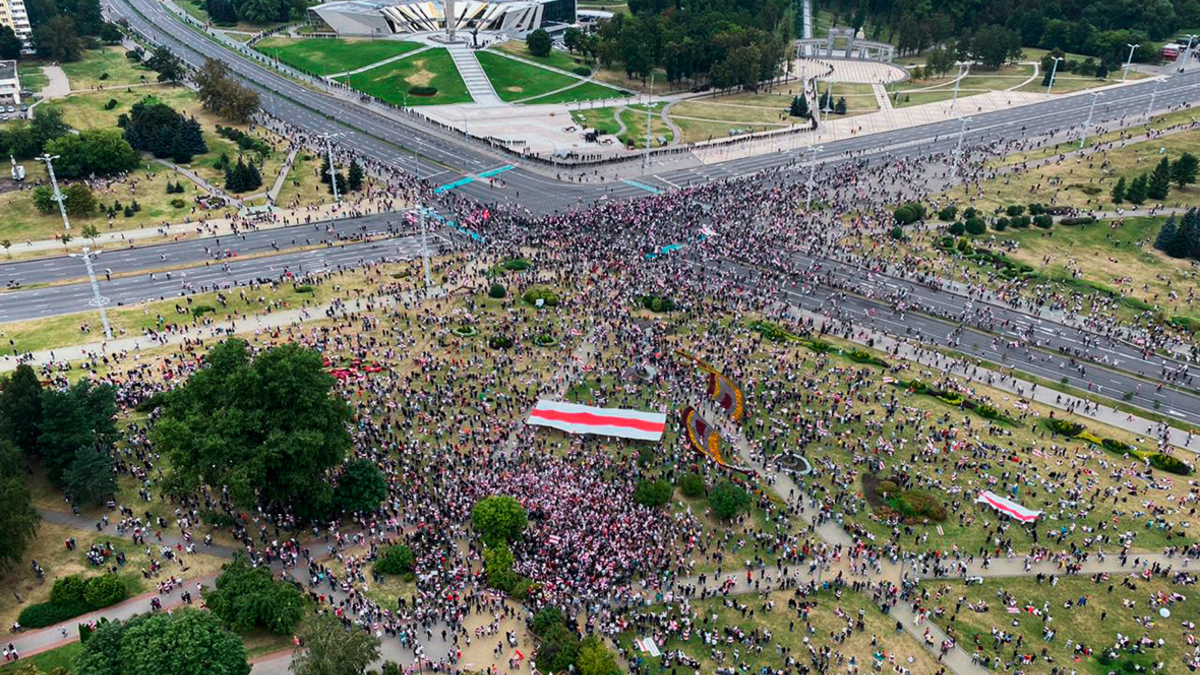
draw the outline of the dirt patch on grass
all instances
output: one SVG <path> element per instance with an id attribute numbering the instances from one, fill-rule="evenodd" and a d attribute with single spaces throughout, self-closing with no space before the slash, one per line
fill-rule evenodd
<path id="1" fill-rule="evenodd" d="M 423 59 L 413 61 L 416 70 L 404 78 L 407 83 L 414 86 L 428 86 L 435 78 L 437 74 L 425 68 L 426 61 Z"/>

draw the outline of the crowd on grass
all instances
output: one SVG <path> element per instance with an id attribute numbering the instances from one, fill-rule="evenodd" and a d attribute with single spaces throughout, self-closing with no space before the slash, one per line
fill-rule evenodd
<path id="1" fill-rule="evenodd" d="M 384 203 L 430 202 L 484 238 L 437 264 L 447 296 L 420 298 L 418 275 L 396 279 L 385 264 L 365 266 L 366 289 L 342 294 L 319 323 L 284 326 L 256 336 L 256 349 L 288 341 L 318 349 L 328 357 L 384 364 L 382 371 L 340 379 L 337 390 L 353 408 L 352 454 L 382 469 L 389 493 L 378 511 L 313 524 L 287 508 L 244 513 L 220 490 L 200 490 L 150 514 L 148 505 L 163 498 L 162 467 L 140 424 L 129 425 L 118 467 L 138 483 L 138 504 L 120 504 L 120 522 L 96 524 L 139 542 L 151 531 L 194 545 L 199 531 L 213 524 L 256 565 L 268 565 L 344 622 L 395 642 L 415 663 L 458 672 L 471 641 L 497 638 L 500 622 L 520 616 L 489 583 L 469 517 L 478 500 L 497 493 L 515 497 L 530 516 L 525 536 L 513 544 L 514 572 L 535 582 L 525 608 L 560 607 L 586 630 L 615 638 L 632 631 L 689 648 L 655 659 L 623 649 L 634 670 L 650 673 L 707 658 L 729 673 L 751 653 L 772 651 L 778 673 L 835 673 L 875 667 L 906 673 L 913 664 L 872 639 L 872 653 L 849 653 L 838 646 L 865 630 L 864 615 L 842 611 L 839 593 L 866 593 L 884 613 L 902 601 L 923 612 L 928 586 L 875 580 L 885 561 L 903 561 L 922 578 L 963 576 L 969 563 L 1000 560 L 1055 561 L 1067 575 L 1106 555 L 1133 556 L 1148 548 L 1187 560 L 1200 552 L 1184 531 L 1200 492 L 1134 461 L 1040 433 L 1034 408 L 1023 400 L 990 401 L 1014 418 L 1012 425 L 973 417 L 958 407 L 935 413 L 889 381 L 903 368 L 859 365 L 833 353 L 812 353 L 755 336 L 744 326 L 747 315 L 764 316 L 799 334 L 854 339 L 871 324 L 846 311 L 847 293 L 865 291 L 839 264 L 919 285 L 940 283 L 927 265 L 852 252 L 842 244 L 847 233 L 880 228 L 896 202 L 922 199 L 953 171 L 949 157 L 856 160 L 828 171 L 812 196 L 821 208 L 815 217 L 800 206 L 810 194 L 795 167 L 542 217 L 442 194 L 387 166 L 362 160 Z M 760 473 L 741 482 L 755 494 L 749 512 L 721 523 L 703 501 L 674 500 L 666 507 L 646 507 L 631 498 L 639 480 L 700 472 L 710 486 L 729 478 L 672 432 L 644 458 L 626 443 L 548 436 L 523 425 L 524 414 L 540 395 L 560 399 L 575 385 L 588 384 L 592 403 L 675 411 L 705 398 L 702 371 L 674 354 L 679 347 L 699 355 L 745 389 L 750 418 L 741 430 L 723 419 L 711 420 Z M 115 385 L 120 407 L 153 413 L 155 394 L 189 379 L 218 335 L 187 339 L 153 358 L 134 351 L 97 354 L 85 365 L 94 380 Z M 786 590 L 790 629 L 811 637 L 806 611 L 833 611 L 845 625 L 810 642 L 714 620 L 698 612 L 700 601 L 717 601 L 742 615 L 759 602 L 736 594 Z M 934 494 L 949 514 L 942 525 L 872 506 L 863 498 L 863 474 L 896 477 L 903 489 Z M 401 542 L 415 554 L 412 591 L 396 598 L 380 597 L 370 565 L 382 549 Z M 972 503 L 984 488 L 1025 500 L 1055 517 L 1034 525 L 1013 522 Z M 964 309 L 961 314 L 924 306 L 915 294 L 890 295 L 871 285 L 865 292 L 887 300 L 894 317 L 919 309 L 990 327 L 992 317 Z M 520 255 L 531 269 L 506 276 L 508 299 L 485 300 L 496 261 Z M 452 327 L 469 324 L 515 339 L 509 351 L 449 334 Z M 554 287 L 563 301 L 556 307 L 525 307 L 521 292 L 536 286 Z M 647 293 L 672 298 L 676 309 L 664 322 L 635 306 Z M 785 450 L 804 453 L 814 472 L 790 479 L 776 463 Z M 784 290 L 821 299 L 819 318 L 799 316 L 785 302 Z M 339 269 L 294 276 L 296 282 L 337 287 L 353 274 Z M 985 535 L 969 550 L 940 535 L 942 528 Z M 947 388 L 970 389 L 928 365 L 918 375 Z M 59 386 L 74 373 L 64 364 L 43 366 L 42 377 Z M 1024 149 L 1028 144 L 1000 143 L 973 150 L 976 158 Z M 493 652 L 508 659 L 518 640 L 506 635 Z M 1174 566 L 1144 571 L 1181 584 Z M 549 329 L 560 342 L 551 349 L 532 344 Z M 313 140 L 273 122 L 275 128 L 301 145 Z M 1016 649 L 1000 666 L 1019 670 L 1023 654 Z M 962 636 L 930 646 L 944 656 Z M 822 583 L 811 575 L 842 565 Z M 488 626 L 483 632 L 466 630 L 468 620 Z M 1088 648 L 1109 648 L 1108 634 Z M 1018 444 L 1014 431 L 1032 429 Z"/>

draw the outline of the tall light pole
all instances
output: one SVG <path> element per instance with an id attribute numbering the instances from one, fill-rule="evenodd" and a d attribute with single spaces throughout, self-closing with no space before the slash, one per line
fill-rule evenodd
<path id="1" fill-rule="evenodd" d="M 335 167 L 332 149 L 332 140 L 333 136 L 327 133 L 323 136 L 326 142 L 327 158 L 329 165 L 329 173 L 333 196 L 335 203 L 340 201 L 340 197 L 337 182 L 337 172 Z"/>
<path id="2" fill-rule="evenodd" d="M 52 161 L 60 157 L 57 155 L 52 156 L 46 153 L 36 159 L 46 163 L 47 168 L 53 191 L 53 198 L 58 204 L 65 230 L 70 230 L 70 226 L 67 214 L 63 203 L 64 197 L 60 192 L 52 166 Z"/>
<path id="3" fill-rule="evenodd" d="M 815 182 L 816 156 L 823 148 L 819 146 L 810 146 L 810 170 L 808 180 L 806 184 L 807 188 L 806 199 L 806 211 L 811 207 L 812 195 L 816 184 Z"/>
<path id="4" fill-rule="evenodd" d="M 100 292 L 98 281 L 94 272 L 92 261 L 99 253 L 92 253 L 86 245 L 82 250 L 82 254 L 70 254 L 70 257 L 79 257 L 84 260 L 89 280 L 93 293 L 93 297 L 89 304 L 95 306 L 99 311 L 103 327 L 106 340 L 113 340 L 112 330 L 106 315 L 105 305 L 109 302 L 108 298 L 102 296 Z"/>
<path id="5" fill-rule="evenodd" d="M 1141 44 L 1127 44 L 1127 45 L 1130 49 L 1129 55 L 1126 63 L 1124 67 L 1124 71 L 1122 81 L 1123 82 L 1127 81 L 1128 70 L 1129 70 L 1134 52 Z"/>
<path id="6" fill-rule="evenodd" d="M 432 286 L 432 282 L 430 270 L 430 265 L 427 242 L 425 208 L 423 204 L 418 204 L 418 215 L 421 231 L 421 236 L 423 267 L 424 276 L 427 291 Z M 421 174 L 420 157 L 415 157 L 418 197 L 420 198 L 423 187 L 421 180 Z"/>
<path id="7" fill-rule="evenodd" d="M 962 147 L 964 139 L 965 131 L 969 121 L 971 121 L 971 117 L 964 117 L 960 119 L 960 128 L 954 154 L 955 155 L 954 174 L 955 178 L 959 175 L 960 167 L 962 163 Z"/>
<path id="8" fill-rule="evenodd" d="M 1147 121 L 1149 121 L 1153 108 L 1159 86 L 1163 81 L 1163 77 L 1156 77 L 1155 82 L 1146 112 Z"/>
<path id="9" fill-rule="evenodd" d="M 1065 57 L 1053 57 L 1053 65 L 1052 70 L 1048 84 L 1047 93 L 1050 94 L 1052 93 L 1052 89 L 1056 75 L 1057 65 L 1058 67 L 1059 62 L 1063 61 Z"/>
<path id="10" fill-rule="evenodd" d="M 652 72 L 650 83 L 650 90 L 647 99 L 646 133 L 644 150 L 642 156 L 641 174 L 644 176 L 647 169 L 651 147 L 651 112 L 653 105 L 653 98 L 654 75 Z"/>
<path id="11" fill-rule="evenodd" d="M 1092 99 L 1091 103 L 1090 103 L 1088 116 L 1084 124 L 1083 132 L 1080 141 L 1080 149 L 1083 148 L 1089 131 L 1091 127 L 1094 109 L 1097 100 L 1101 94 L 1098 92 L 1090 92 Z"/>
<path id="12" fill-rule="evenodd" d="M 963 66 L 968 64 L 956 61 L 955 64 L 958 68 L 958 72 L 955 81 L 955 85 L 952 102 L 952 108 L 956 107 L 957 98 L 959 93 L 960 82 L 963 76 Z"/>
<path id="13" fill-rule="evenodd" d="M 833 107 L 833 99 L 832 92 L 833 82 L 832 78 L 826 81 L 827 83 L 826 97 L 825 106 L 823 110 L 825 113 L 824 122 L 828 122 L 828 117 Z"/>

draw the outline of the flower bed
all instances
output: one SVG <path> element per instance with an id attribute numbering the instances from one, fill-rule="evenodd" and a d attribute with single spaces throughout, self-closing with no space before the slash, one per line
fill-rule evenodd
<path id="1" fill-rule="evenodd" d="M 918 380 L 903 381 L 898 379 L 893 385 L 908 389 L 916 394 L 931 396 L 949 405 L 962 408 L 973 412 L 984 419 L 1010 424 L 1016 424 L 1015 420 L 988 404 L 971 399 L 959 392 L 940 389 Z"/>
<path id="2" fill-rule="evenodd" d="M 479 333 L 475 327 L 468 325 L 460 326 L 451 329 L 450 332 L 456 336 L 462 338 L 467 338 L 476 336 Z"/>

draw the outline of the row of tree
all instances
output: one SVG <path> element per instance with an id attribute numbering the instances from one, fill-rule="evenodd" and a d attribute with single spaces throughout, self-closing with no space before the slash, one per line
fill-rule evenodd
<path id="1" fill-rule="evenodd" d="M 159 158 L 170 158 L 178 164 L 189 164 L 195 155 L 207 153 L 209 148 L 203 138 L 199 122 L 193 118 L 185 117 L 170 106 L 148 97 L 132 106 L 128 115 L 121 115 L 117 125 L 124 128 L 123 138 L 135 149 L 148 152 Z"/>
<path id="2" fill-rule="evenodd" d="M 1162 226 L 1153 246 L 1174 258 L 1189 258 L 1195 260 L 1200 260 L 1200 215 L 1195 208 L 1191 208 L 1181 217 L 1177 223 L 1174 215 L 1169 216 Z"/>
<path id="3" fill-rule="evenodd" d="M 305 19 L 308 3 L 303 0 L 205 0 L 205 9 L 211 21 L 220 25 L 231 25 L 241 21 L 257 24 Z"/>
<path id="4" fill-rule="evenodd" d="M 1182 188 L 1195 183 L 1200 169 L 1200 160 L 1195 155 L 1185 152 L 1173 161 L 1164 156 L 1150 173 L 1144 172 L 1127 182 L 1124 176 L 1119 177 L 1111 190 L 1110 195 L 1114 204 L 1120 204 L 1126 201 L 1136 206 L 1150 200 L 1166 200 L 1173 183 Z"/>

